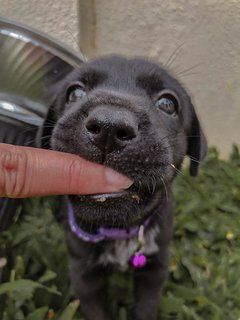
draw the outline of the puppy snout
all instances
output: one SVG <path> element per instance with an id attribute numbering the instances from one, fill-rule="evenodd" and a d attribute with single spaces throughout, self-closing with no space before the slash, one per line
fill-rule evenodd
<path id="1" fill-rule="evenodd" d="M 133 114 L 127 110 L 116 109 L 108 106 L 102 106 L 96 108 L 90 112 L 86 120 L 85 125 L 87 131 L 89 136 L 90 141 L 94 143 L 102 152 L 108 153 L 124 148 L 127 144 L 132 143 L 134 139 L 138 136 L 138 124 Z"/>

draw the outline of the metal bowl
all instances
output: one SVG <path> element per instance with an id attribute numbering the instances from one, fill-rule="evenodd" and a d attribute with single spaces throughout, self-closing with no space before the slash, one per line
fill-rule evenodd
<path id="1" fill-rule="evenodd" d="M 53 38 L 43 33 L 18 23 L 3 19 L 0 19 L 0 142 L 21 145 L 35 146 L 35 136 L 38 128 L 42 123 L 53 96 L 55 86 L 70 72 L 75 68 L 79 67 L 84 60 L 84 57 Z M 6 199 L 0 199 L 0 231 L 6 229 L 17 217 L 19 210 L 20 200 Z"/>

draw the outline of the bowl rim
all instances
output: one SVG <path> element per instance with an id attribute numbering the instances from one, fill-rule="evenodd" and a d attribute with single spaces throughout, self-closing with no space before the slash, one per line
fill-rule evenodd
<path id="1" fill-rule="evenodd" d="M 33 27 L 28 26 L 22 23 L 13 21 L 0 16 L 0 34 L 21 40 L 22 41 L 35 43 L 35 45 L 39 45 L 56 56 L 57 56 L 67 63 L 68 63 L 75 68 L 80 66 L 84 62 L 88 59 L 80 51 L 78 52 L 65 44 L 44 32 L 38 30 Z"/>

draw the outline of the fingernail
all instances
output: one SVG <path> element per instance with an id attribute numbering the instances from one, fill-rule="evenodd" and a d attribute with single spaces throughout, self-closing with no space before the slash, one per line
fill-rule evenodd
<path id="1" fill-rule="evenodd" d="M 117 188 L 122 189 L 126 189 L 130 187 L 133 183 L 134 182 L 127 177 L 121 174 L 120 174 L 113 170 L 109 168 L 107 168 L 105 172 L 106 179 L 109 184 Z"/>

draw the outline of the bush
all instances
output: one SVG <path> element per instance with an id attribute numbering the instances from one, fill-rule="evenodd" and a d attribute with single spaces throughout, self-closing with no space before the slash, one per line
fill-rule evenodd
<path id="1" fill-rule="evenodd" d="M 240 209 L 240 156 L 238 148 L 234 147 L 229 161 L 220 160 L 216 150 L 211 150 L 207 159 L 203 165 L 197 178 L 190 178 L 186 169 L 179 175 L 174 184 L 174 190 L 176 201 L 174 238 L 172 244 L 172 256 L 169 281 L 166 283 L 164 293 L 160 303 L 159 316 L 161 320 L 173 319 L 200 320 L 207 319 L 216 320 L 221 319 L 236 320 L 240 318 L 240 298 L 239 294 L 240 282 L 239 272 L 240 264 L 240 221 L 239 217 Z M 83 319 L 78 300 L 74 300 L 69 285 L 66 249 L 63 232 L 51 214 L 57 202 L 54 198 L 25 200 L 22 212 L 21 219 L 8 230 L 2 233 L 0 240 L 1 246 L 7 261 L 2 273 L 3 282 L 0 286 L 0 320 L 43 320 L 47 319 L 58 320 Z M 131 304 L 131 274 L 115 274 L 111 280 L 111 302 L 114 319 L 124 320 Z M 0 264 L 4 264 L 4 259 L 0 259 Z M 121 306 L 117 303 L 121 299 Z"/>

